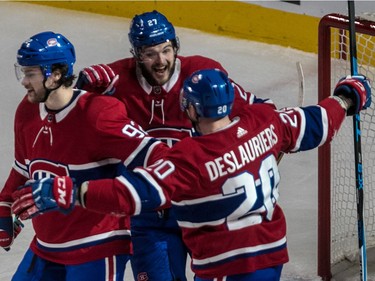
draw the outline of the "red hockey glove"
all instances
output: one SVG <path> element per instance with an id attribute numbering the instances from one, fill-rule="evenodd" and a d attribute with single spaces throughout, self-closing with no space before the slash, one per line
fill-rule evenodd
<path id="1" fill-rule="evenodd" d="M 356 114 L 370 106 L 371 102 L 371 86 L 369 80 L 365 76 L 361 75 L 354 76 L 348 76 L 340 80 L 336 86 L 333 95 L 338 96 L 343 96 L 352 100 L 353 105 L 347 111 L 348 116 Z"/>
<path id="2" fill-rule="evenodd" d="M 0 247 L 2 247 L 7 251 L 9 251 L 10 247 L 12 244 L 14 240 L 21 231 L 23 226 L 23 224 L 16 217 L 14 221 L 13 218 L 11 214 L 11 203 L 4 202 L 0 202 Z"/>
<path id="3" fill-rule="evenodd" d="M 72 178 L 67 176 L 63 177 L 47 178 L 31 182 L 27 182 L 24 186 L 21 186 L 18 190 L 14 192 L 12 196 L 15 201 L 12 205 L 12 212 L 21 218 L 22 220 L 29 219 L 41 214 L 52 211 L 59 211 L 65 214 L 70 213 L 74 207 L 76 199 L 76 192 L 77 188 Z"/>
<path id="4" fill-rule="evenodd" d="M 111 95 L 115 92 L 119 79 L 119 75 L 116 75 L 112 68 L 105 64 L 98 64 L 87 67 L 80 71 L 77 82 L 75 87 L 78 88 L 84 89 L 89 91 L 98 92 L 105 95 Z"/>

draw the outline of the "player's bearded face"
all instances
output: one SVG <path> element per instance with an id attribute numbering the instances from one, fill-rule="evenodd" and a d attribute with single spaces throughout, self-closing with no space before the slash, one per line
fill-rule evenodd
<path id="1" fill-rule="evenodd" d="M 139 58 L 140 65 L 143 75 L 146 79 L 151 85 L 164 85 L 169 80 L 173 73 L 175 65 L 176 51 L 171 42 L 166 42 L 155 46 L 145 47 L 141 52 Z"/>
<path id="2" fill-rule="evenodd" d="M 29 102 L 34 103 L 39 103 L 44 101 L 46 94 L 46 90 L 43 85 L 44 85 L 44 76 L 39 66 L 33 66 L 31 67 L 21 67 L 20 72 L 21 70 L 21 75 L 19 79 L 20 80 L 22 85 L 26 88 L 27 92 L 27 95 Z"/>

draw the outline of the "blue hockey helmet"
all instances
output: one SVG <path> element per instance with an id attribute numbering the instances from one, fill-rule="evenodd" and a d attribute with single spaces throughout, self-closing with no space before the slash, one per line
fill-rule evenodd
<path id="1" fill-rule="evenodd" d="M 230 114 L 232 108 L 234 97 L 234 87 L 226 74 L 218 69 L 207 69 L 205 70 L 200 70 L 195 72 L 188 78 L 184 82 L 180 100 L 182 110 L 185 111 L 188 107 L 191 103 L 195 108 L 199 116 L 209 118 L 219 118 Z"/>
<path id="2" fill-rule="evenodd" d="M 165 42 L 172 41 L 178 49 L 178 39 L 175 32 L 174 26 L 168 20 L 164 15 L 155 10 L 153 11 L 144 13 L 139 15 L 135 15 L 132 20 L 128 37 L 133 49 L 136 51 L 140 48 L 146 46 L 152 46 L 160 44 Z"/>
<path id="3" fill-rule="evenodd" d="M 31 37 L 23 43 L 17 53 L 17 63 L 21 66 L 40 66 L 43 72 L 43 74 L 46 78 L 50 76 L 52 71 L 52 64 L 65 64 L 68 66 L 68 70 L 65 76 L 68 77 L 73 74 L 73 66 L 76 60 L 74 47 L 70 41 L 62 35 L 51 31 L 47 31 L 35 35 Z"/>

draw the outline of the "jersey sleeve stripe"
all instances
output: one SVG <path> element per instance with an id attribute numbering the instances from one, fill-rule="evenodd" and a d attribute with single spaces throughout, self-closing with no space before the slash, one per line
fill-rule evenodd
<path id="1" fill-rule="evenodd" d="M 127 188 L 131 195 L 133 199 L 134 203 L 135 206 L 133 215 L 137 215 L 140 214 L 142 207 L 141 203 L 141 199 L 138 194 L 135 187 L 123 176 L 119 176 L 119 177 L 115 178 L 120 182 Z"/>
<path id="2" fill-rule="evenodd" d="M 23 176 L 27 178 L 29 178 L 29 175 L 26 165 L 22 165 L 21 163 L 16 160 L 15 160 L 13 164 L 13 169 Z"/>
<path id="3" fill-rule="evenodd" d="M 295 147 L 290 151 L 295 152 L 299 150 L 300 150 L 301 143 L 304 138 L 306 131 L 306 119 L 304 110 L 303 110 L 299 108 L 294 109 L 298 112 L 299 112 L 301 120 L 300 125 L 300 133 L 296 141 L 295 146 Z"/>
<path id="4" fill-rule="evenodd" d="M 146 170 L 137 168 L 133 171 L 141 175 L 146 179 L 148 183 L 150 183 L 152 188 L 156 191 L 158 196 L 160 200 L 160 206 L 162 206 L 166 204 L 167 202 L 167 200 L 162 188 L 161 187 L 155 180 Z"/>

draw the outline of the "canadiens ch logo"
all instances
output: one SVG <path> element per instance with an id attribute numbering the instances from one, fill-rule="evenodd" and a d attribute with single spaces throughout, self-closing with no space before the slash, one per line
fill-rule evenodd
<path id="1" fill-rule="evenodd" d="M 171 147 L 177 142 L 186 137 L 191 137 L 192 135 L 191 131 L 190 129 L 178 128 L 153 128 L 146 131 L 151 135 L 151 136 L 159 139 L 167 144 Z"/>
<path id="2" fill-rule="evenodd" d="M 142 272 L 138 274 L 137 277 L 137 281 L 148 281 L 149 279 L 147 273 L 148 272 Z"/>
<path id="3" fill-rule="evenodd" d="M 63 164 L 59 163 L 52 162 L 44 159 L 35 159 L 29 163 L 29 172 L 30 178 L 37 180 L 47 177 L 50 178 L 57 176 L 68 176 L 69 174 L 69 170 L 68 166 Z"/>
<path id="4" fill-rule="evenodd" d="M 191 82 L 195 84 L 196 84 L 202 79 L 202 75 L 200 73 L 199 75 L 195 75 L 191 78 Z"/>
<path id="5" fill-rule="evenodd" d="M 57 39 L 55 38 L 51 38 L 47 40 L 47 45 L 50 47 L 56 46 L 57 44 Z"/>

